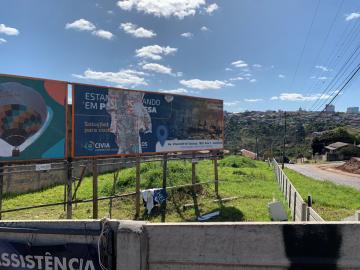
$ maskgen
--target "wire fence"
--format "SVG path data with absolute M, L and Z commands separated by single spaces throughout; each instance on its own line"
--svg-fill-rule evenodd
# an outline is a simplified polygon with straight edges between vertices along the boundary
M 281 191 L 285 197 L 293 219 L 293 221 L 313 221 L 320 222 L 324 220 L 310 205 L 306 203 L 290 180 L 281 168 L 274 158 L 271 163 L 274 170 L 275 175 Z
M 102 159 L 92 159 L 57 162 L 38 164 L 7 164 L 2 167 L 0 171 L 0 219 L 2 218 L 2 214 L 41 208 L 63 206 L 63 210 L 66 214 L 66 218 L 71 219 L 73 216 L 73 207 L 79 204 L 88 203 L 92 203 L 92 216 L 94 219 L 98 218 L 99 206 L 99 201 L 109 200 L 111 206 L 113 199 L 123 199 L 129 197 L 135 198 L 134 205 L 135 218 L 139 216 L 141 203 L 140 176 L 141 164 L 149 162 L 161 162 L 163 167 L 162 188 L 171 191 L 186 188 L 192 189 L 196 192 L 196 187 L 213 184 L 215 193 L 218 194 L 218 187 L 219 183 L 218 174 L 218 159 L 221 158 L 221 153 L 217 152 L 201 153 L 203 152 L 194 152 L 183 154 L 167 154 L 148 156 L 132 156 Z M 64 185 L 63 199 L 49 203 L 28 205 L 18 207 L 4 208 L 3 205 L 4 196 L 14 193 L 25 193 L 57 185 Z M 192 164 L 192 176 L 191 183 L 187 184 L 169 186 L 167 180 L 167 161 L 181 161 L 185 162 L 190 160 Z M 117 194 L 115 188 L 117 174 L 121 169 L 136 167 L 136 173 L 134 191 Z M 213 160 L 214 168 L 214 178 L 208 181 L 204 181 L 200 182 L 196 180 L 196 165 L 199 160 L 207 160 Z M 111 195 L 98 197 L 98 174 L 114 172 L 113 191 Z M 87 198 L 78 199 L 77 194 L 83 182 L 84 176 L 92 176 L 92 196 Z M 23 192 L 17 192 L 20 188 Z M 165 215 L 165 208 L 162 214 Z

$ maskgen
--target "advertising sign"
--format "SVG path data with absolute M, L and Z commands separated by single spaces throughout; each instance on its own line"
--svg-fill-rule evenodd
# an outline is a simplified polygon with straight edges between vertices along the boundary
M 223 148 L 223 102 L 219 100 L 199 98 L 161 93 L 127 90 L 79 84 L 73 84 L 73 156 L 77 157 L 127 155 L 182 151 L 210 150 Z
M 75 269 L 84 270 L 94 270 L 101 269 L 98 260 L 97 245 L 83 244 L 73 244 L 73 243 L 58 245 L 32 245 L 28 243 L 20 243 L 1 240 L 0 245 L 0 270 L 13 269 L 25 270 L 28 269 L 38 269 L 71 270 Z
M 66 124 L 67 88 L 66 82 L 20 77 L 5 75 L 0 75 L 0 161 L 23 161 L 43 159 L 65 158 Z

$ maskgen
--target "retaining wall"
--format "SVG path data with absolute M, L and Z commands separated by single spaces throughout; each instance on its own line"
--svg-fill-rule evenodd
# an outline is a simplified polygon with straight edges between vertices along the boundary
M 360 269 L 360 223 L 356 222 L 350 223 L 345 222 L 319 223 L 182 223 L 154 224 L 143 222 L 114 220 L 109 223 L 114 231 L 114 257 L 117 270 L 143 270 L 147 269 L 168 270 L 198 269 L 203 270 L 236 269 Z M 0 240 L 6 240 L 27 243 L 34 245 L 50 245 L 76 243 L 96 244 L 101 226 L 99 221 L 38 221 L 36 222 L 0 222 Z
M 67 170 L 65 162 L 51 163 L 52 170 L 46 171 L 35 171 L 35 164 L 28 165 L 12 166 L 4 166 L 3 193 L 8 194 L 13 193 L 20 194 L 39 190 L 60 184 L 65 184 L 67 181 Z M 116 159 L 98 159 L 97 164 L 108 163 L 110 165 L 98 166 L 98 172 L 103 173 L 115 171 L 121 167 L 121 164 L 110 164 L 112 163 L 118 163 L 122 160 L 118 158 Z M 73 167 L 73 176 L 79 177 L 82 169 L 80 165 L 87 165 L 86 168 L 85 175 L 87 176 L 92 174 L 92 160 L 83 160 L 81 161 L 74 162 Z M 19 171 L 27 171 L 23 173 Z

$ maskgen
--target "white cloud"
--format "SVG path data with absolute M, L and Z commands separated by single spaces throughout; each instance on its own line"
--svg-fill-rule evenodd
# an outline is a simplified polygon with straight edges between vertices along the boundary
M 114 11 L 112 10 L 108 10 L 107 13 L 110 14 L 114 14 Z
M 238 60 L 231 63 L 231 65 L 233 65 L 235 67 L 240 68 L 244 68 L 248 67 L 248 65 L 245 61 L 241 60 Z
M 314 67 L 318 69 L 319 69 L 325 72 L 329 71 L 330 70 L 326 67 L 321 65 L 317 65 L 317 66 Z
M 306 95 L 308 96 L 298 93 L 282 93 L 278 96 L 272 96 L 270 100 L 292 101 L 314 101 L 318 99 L 327 99 L 331 96 L 330 95 L 324 94 L 325 95 L 320 94 Z
M 229 68 L 225 68 L 226 71 L 232 71 L 234 69 Z
M 263 101 L 263 99 L 244 99 L 245 102 L 248 102 L 253 103 Z
M 192 38 L 193 36 L 193 34 L 189 32 L 185 32 L 187 33 L 182 33 L 181 36 L 185 38 Z
M 360 18 L 360 13 L 356 12 L 346 15 L 345 20 L 348 21 Z
M 111 32 L 104 30 L 100 29 L 100 30 L 93 31 L 92 34 L 101 38 L 111 40 L 114 36 Z
M 224 102 L 224 105 L 229 107 L 238 105 L 239 103 L 240 105 L 240 101 L 236 100 L 234 101 L 228 102 Z
M 200 29 L 200 30 L 206 32 L 204 31 L 209 31 L 209 28 L 205 27 L 207 26 L 202 26 Z
M 67 23 L 65 27 L 67 29 L 72 29 L 80 31 L 92 31 L 96 29 L 95 25 L 89 21 L 88 21 L 84 19 L 80 19 L 71 23 Z
M 136 27 L 138 26 L 129 22 L 127 23 L 122 23 L 120 26 L 125 32 L 135 37 L 140 38 L 151 38 L 156 36 L 156 33 L 151 30 L 146 29 L 142 27 Z
M 136 50 L 136 56 L 142 58 L 148 58 L 154 60 L 160 60 L 162 59 L 162 55 L 166 55 L 175 53 L 177 50 L 177 48 L 173 48 L 168 46 L 166 47 L 162 47 L 158 45 L 149 45 L 151 46 L 146 46 Z
M 179 89 L 165 90 L 160 90 L 160 92 L 175 94 L 188 94 L 189 92 L 189 91 L 183 88 L 177 88 Z
M 131 85 L 129 86 L 142 85 L 147 85 L 147 83 L 143 77 L 142 76 L 146 75 L 146 73 L 137 71 L 135 70 L 128 69 L 124 70 L 121 70 L 117 72 L 106 72 L 94 71 L 90 69 L 88 69 L 81 75 L 73 74 L 74 77 L 84 79 L 99 80 L 108 82 L 115 83 L 121 86 L 126 86 Z
M 281 79 L 285 78 L 285 75 L 281 74 L 278 74 L 278 78 L 282 78 Z
M 319 80 L 325 80 L 329 79 L 329 78 L 325 76 L 318 77 Z
M 7 42 L 7 40 L 3 38 L 0 38 L 0 44 L 8 43 Z
M 249 82 L 252 83 L 256 82 L 258 80 L 254 79 L 250 79 Z
M 20 33 L 18 29 L 6 26 L 5 24 L 0 24 L 0 34 L 3 34 L 11 36 L 16 36 L 20 34 L 18 33 Z
M 244 78 L 239 76 L 239 77 L 230 78 L 230 81 L 237 81 L 244 80 Z
M 121 9 L 129 11 L 135 9 L 140 12 L 153 15 L 157 17 L 169 17 L 173 16 L 182 19 L 187 16 L 195 15 L 197 10 L 203 5 L 205 5 L 205 0 L 143 0 L 121 0 L 116 3 Z
M 247 73 L 242 75 L 245 77 L 247 77 L 247 78 L 252 76 L 252 74 L 251 73 Z
M 72 29 L 80 31 L 92 31 L 92 34 L 101 38 L 111 40 L 114 36 L 111 32 L 100 29 L 98 30 L 97 31 L 95 25 L 89 21 L 88 21 L 84 19 L 80 19 L 71 23 L 67 23 L 65 27 L 65 29 Z
M 177 72 L 176 75 L 178 77 L 182 77 L 183 76 L 183 72 Z
M 253 64 L 253 67 L 257 68 L 261 68 L 263 66 L 260 64 Z
M 205 9 L 208 14 L 211 14 L 219 8 L 217 4 L 215 3 L 213 3 L 206 7 L 206 9 Z
M 168 67 L 155 63 L 148 63 L 146 64 L 145 64 L 141 67 L 145 70 L 153 71 L 155 72 L 165 74 L 172 74 L 172 69 Z
M 230 86 L 234 86 L 234 85 L 225 81 L 215 80 L 211 81 L 205 80 L 194 79 L 190 80 L 181 80 L 180 83 L 186 87 L 191 88 L 203 90 L 208 89 L 219 89 L 223 87 Z

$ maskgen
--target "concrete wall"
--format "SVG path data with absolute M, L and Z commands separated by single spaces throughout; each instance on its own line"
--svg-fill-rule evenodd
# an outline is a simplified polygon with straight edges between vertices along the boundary
M 56 185 L 66 183 L 67 179 L 67 175 L 66 162 L 59 162 L 55 163 L 52 163 L 52 170 L 45 172 L 35 172 L 35 164 L 6 166 L 4 168 L 4 181 L 3 192 L 8 194 L 13 193 L 19 194 L 42 189 Z M 98 169 L 98 173 L 102 173 L 113 172 L 122 168 L 134 166 L 135 162 L 135 157 L 119 157 L 115 158 L 97 159 Z M 81 166 L 86 165 L 85 175 L 87 176 L 92 174 L 92 160 L 85 160 L 74 161 L 72 164 L 73 170 L 73 176 L 79 177 L 82 169 Z M 197 157 L 202 159 L 211 157 L 210 153 L 198 153 Z M 148 156 L 141 159 L 154 160 L 161 160 L 161 156 Z M 19 171 L 25 171 L 25 173 L 19 173 Z M 186 155 L 182 156 L 186 158 Z
M 60 184 L 66 183 L 67 179 L 67 171 L 65 162 L 60 162 L 56 163 L 52 163 L 52 170 L 43 172 L 35 171 L 35 164 L 27 165 L 22 165 L 4 166 L 4 177 L 3 192 L 7 194 L 12 193 L 20 194 L 39 190 Z M 99 164 L 109 164 L 104 166 L 98 166 L 98 172 L 100 173 L 111 172 L 116 170 L 122 166 L 119 164 L 111 164 L 112 163 L 118 163 L 122 160 L 118 158 L 116 159 L 112 158 L 110 159 L 104 159 L 96 161 Z M 92 160 L 81 160 L 73 163 L 73 175 L 78 178 L 82 169 L 80 165 L 87 165 L 85 175 L 92 175 Z
M 200 270 L 239 269 L 360 269 L 360 223 L 210 223 L 164 224 L 131 224 L 127 223 L 125 228 L 119 231 L 118 238 L 118 243 L 122 243 L 117 250 L 118 258 L 131 258 L 131 260 L 119 261 L 117 269 L 143 269 L 172 270 L 195 269 Z
M 110 222 L 115 234 L 116 270 L 141 270 L 150 269 L 165 270 L 195 269 L 200 270 L 239 269 L 360 269 L 360 223 L 347 223 L 343 222 L 331 223 L 189 223 L 155 224 L 140 222 L 114 220 Z M 49 221 L 23 222 L 0 222 L 0 241 L 4 239 L 26 243 L 50 245 L 69 243 L 82 243 L 93 244 L 97 242 L 98 236 L 85 233 L 94 230 L 100 233 L 100 221 Z M 48 232 L 24 232 L 20 230 L 38 228 Z M 7 232 L 9 228 L 16 228 L 17 232 Z

